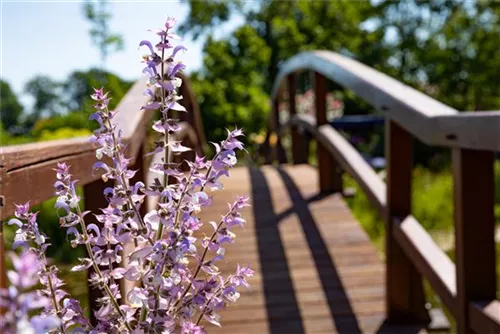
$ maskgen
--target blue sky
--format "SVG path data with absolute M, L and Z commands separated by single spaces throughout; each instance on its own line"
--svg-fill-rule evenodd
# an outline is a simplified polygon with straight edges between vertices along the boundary
M 31 1 L 1 0 L 1 20 L 0 75 L 2 79 L 7 81 L 25 104 L 29 104 L 29 99 L 21 97 L 24 85 L 29 79 L 38 74 L 47 75 L 57 80 L 63 80 L 71 71 L 100 66 L 98 49 L 92 45 L 88 32 L 90 25 L 83 17 L 82 1 Z M 109 1 L 108 7 L 113 16 L 110 25 L 110 31 L 124 35 L 125 49 L 108 57 L 106 68 L 127 79 L 137 79 L 140 75 L 142 67 L 140 56 L 146 51 L 136 49 L 139 41 L 155 36 L 146 29 L 161 27 L 167 16 L 175 16 L 181 23 L 189 12 L 186 4 L 175 1 Z M 180 57 L 187 66 L 188 71 L 202 67 L 202 56 L 203 38 L 195 41 L 185 37 L 183 43 L 189 50 Z M 235 17 L 229 23 L 215 31 L 216 36 L 222 36 L 241 23 L 241 18 Z

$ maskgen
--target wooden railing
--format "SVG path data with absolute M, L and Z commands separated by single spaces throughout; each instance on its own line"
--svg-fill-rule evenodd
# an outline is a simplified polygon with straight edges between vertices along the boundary
M 379 72 L 352 59 L 327 51 L 304 52 L 283 63 L 273 88 L 272 99 L 273 112 L 270 118 L 270 127 L 262 152 L 270 163 L 275 159 L 285 163 L 286 157 L 280 138 L 288 126 L 291 132 L 292 154 L 294 163 L 305 163 L 308 158 L 308 138 L 313 137 L 317 142 L 317 158 L 320 190 L 326 192 L 342 192 L 342 171 L 348 172 L 359 184 L 385 221 L 386 285 L 386 307 L 388 323 L 429 323 L 430 319 L 425 303 L 422 278 L 426 278 L 456 320 L 458 333 L 500 333 L 500 303 L 496 298 L 496 271 L 494 231 L 494 151 L 500 151 L 500 112 L 467 112 L 461 113 Z M 452 149 L 453 163 L 455 242 L 455 263 L 442 251 L 411 213 L 412 149 L 414 137 L 429 145 L 448 147 Z M 387 175 L 385 183 L 343 136 L 328 124 L 326 117 L 327 78 L 353 91 L 386 116 L 386 145 Z M 315 98 L 315 117 L 297 114 L 295 105 L 296 73 L 309 70 L 313 75 Z M 278 105 L 287 86 L 290 116 L 288 124 L 279 124 Z M 268 142 L 272 132 L 278 134 L 274 152 Z
M 107 207 L 108 203 L 103 195 L 103 191 L 109 184 L 101 180 L 99 173 L 92 173 L 92 167 L 96 160 L 95 149 L 87 137 L 4 147 L 0 147 L 0 193 L 1 197 L 0 216 L 0 221 L 5 224 L 6 219 L 14 213 L 15 204 L 29 202 L 34 205 L 54 197 L 55 167 L 58 162 L 65 162 L 71 165 L 71 173 L 80 186 L 83 186 L 83 193 L 85 209 L 96 213 L 99 208 Z M 152 113 L 141 110 L 146 100 L 143 94 L 145 80 L 139 80 L 122 99 L 117 108 L 119 112 L 116 117 L 116 123 L 122 131 L 123 141 L 127 146 L 127 156 L 131 158 L 131 169 L 140 170 L 131 182 L 145 181 L 149 168 L 144 157 L 148 135 L 148 129 L 152 125 L 151 121 Z M 205 140 L 199 108 L 187 78 L 181 75 L 183 82 L 180 93 L 184 98 L 181 102 L 189 112 L 176 115 L 180 120 L 181 130 L 176 133 L 177 139 L 192 147 L 196 153 L 203 155 Z M 4 244 L 2 225 L 0 223 L 0 288 L 6 287 Z M 95 299 L 90 290 L 90 302 L 94 303 Z M 145 213 L 145 205 L 141 206 L 141 214 Z M 190 158 L 189 154 L 186 156 L 174 158 L 177 159 Z

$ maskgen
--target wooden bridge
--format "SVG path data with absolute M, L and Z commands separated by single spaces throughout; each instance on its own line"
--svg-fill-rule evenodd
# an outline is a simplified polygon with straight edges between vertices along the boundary
M 243 291 L 241 301 L 223 313 L 222 328 L 213 331 L 223 333 L 373 333 L 377 332 L 414 333 L 446 325 L 439 311 L 427 309 L 421 279 L 426 279 L 456 321 L 458 333 L 500 333 L 500 303 L 497 298 L 494 228 L 494 152 L 500 151 L 500 112 L 459 112 L 369 67 L 332 52 L 317 51 L 300 54 L 283 63 L 272 92 L 273 111 L 270 118 L 267 138 L 260 151 L 266 162 L 280 164 L 234 168 L 225 190 L 216 195 L 214 205 L 200 216 L 211 220 L 235 194 L 249 194 L 254 204 L 244 212 L 249 224 L 228 250 L 226 267 L 232 269 L 236 262 L 250 263 L 256 271 L 251 290 Z M 52 197 L 53 169 L 57 162 L 65 161 L 71 165 L 74 176 L 84 186 L 85 208 L 93 211 L 108 204 L 100 197 L 106 184 L 91 173 L 95 152 L 86 138 L 66 140 L 7 147 L 1 149 L 0 183 L 2 199 L 1 218 L 5 221 L 13 212 L 14 204 L 31 200 L 34 205 Z M 414 138 L 432 146 L 450 147 L 453 156 L 454 206 L 456 262 L 451 261 L 411 214 L 412 145 Z M 328 79 L 352 90 L 375 108 L 385 113 L 387 174 L 385 183 L 346 140 L 329 124 L 326 115 L 326 99 Z M 134 168 L 142 168 L 143 174 L 135 176 L 137 180 L 147 180 L 148 161 L 143 154 L 148 143 L 147 132 L 151 114 L 141 112 L 143 83 L 138 81 L 120 103 L 119 124 L 123 131 Z M 350 212 L 343 198 L 342 172 L 348 172 L 359 184 L 385 221 L 385 260 L 380 259 L 366 234 Z M 183 127 L 179 139 L 191 144 L 202 154 L 205 142 L 199 109 L 186 79 L 181 93 L 189 113 L 180 115 Z M 311 71 L 315 93 L 315 117 L 296 114 L 295 102 L 297 73 Z M 280 125 L 279 109 L 280 99 L 288 99 L 289 121 Z M 317 168 L 308 164 L 310 140 L 317 141 Z M 6 286 L 3 245 L 0 249 L 0 286 Z M 291 135 L 290 163 L 280 138 Z M 272 135 L 277 135 L 276 145 L 270 145 Z

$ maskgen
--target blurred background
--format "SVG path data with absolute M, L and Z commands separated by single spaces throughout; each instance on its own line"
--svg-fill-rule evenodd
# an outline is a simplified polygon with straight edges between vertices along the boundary
M 247 134 L 246 141 L 251 155 L 263 140 L 269 110 L 269 94 L 281 62 L 301 51 L 327 49 L 352 57 L 460 111 L 500 110 L 500 2 L 493 1 L 262 1 L 104 2 L 36 2 L 1 1 L 1 32 L 0 145 L 8 145 L 89 135 L 92 131 L 87 120 L 92 108 L 88 97 L 93 87 L 103 86 L 112 92 L 114 108 L 141 72 L 139 41 L 153 35 L 146 31 L 162 24 L 168 15 L 176 17 L 180 24 L 178 30 L 188 51 L 182 57 L 200 106 L 207 141 L 219 141 L 225 136 L 225 128 L 243 127 Z M 415 216 L 449 254 L 453 257 L 453 232 L 452 182 L 449 150 L 431 148 L 416 142 L 413 194 Z M 328 101 L 331 124 L 341 129 L 345 135 L 384 176 L 384 136 L 383 117 L 348 90 L 330 83 Z M 383 234 L 383 223 L 360 190 L 348 201 L 353 212 L 376 244 L 380 245 Z M 77 252 L 65 252 L 64 236 L 57 233 L 57 219 L 49 202 L 40 206 L 41 218 L 58 246 L 51 251 L 57 261 L 70 262 L 78 256 Z M 310 78 L 306 75 L 299 78 L 298 112 L 309 113 L 312 99 Z M 500 221 L 500 162 L 495 167 L 497 177 L 496 218 Z M 364 120 L 349 119 L 349 115 L 372 115 Z M 357 185 L 346 176 L 346 183 L 355 189 Z M 364 124 L 363 128 L 341 125 Z M 286 100 L 280 108 L 286 110 Z

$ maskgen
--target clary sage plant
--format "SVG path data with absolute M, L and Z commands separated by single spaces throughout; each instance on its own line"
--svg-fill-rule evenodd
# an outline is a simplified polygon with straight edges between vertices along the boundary
M 238 138 L 243 135 L 241 130 L 228 131 L 227 139 L 215 145 L 215 155 L 211 161 L 197 156 L 194 161 L 186 161 L 189 171 L 183 173 L 179 166 L 170 160 L 171 156 L 191 149 L 172 139 L 174 133 L 180 130 L 178 123 L 172 116 L 172 111 L 186 111 L 178 101 L 183 98 L 176 93 L 182 82 L 176 75 L 186 67 L 174 58 L 185 47 L 171 43 L 179 37 L 172 32 L 176 20 L 168 18 L 163 29 L 155 31 L 159 41 L 154 45 L 148 40 L 140 41 L 140 47 L 146 47 L 149 54 L 143 58 L 146 65 L 143 71 L 149 78 L 145 93 L 149 98 L 143 110 L 160 110 L 161 118 L 152 125 L 161 138 L 156 143 L 154 153 L 163 154 L 162 163 L 152 164 L 151 171 L 159 174 L 152 185 L 130 182 L 136 172 L 130 169 L 120 131 L 113 122 L 117 111 L 108 109 L 109 95 L 98 88 L 91 97 L 95 102 L 95 111 L 90 118 L 100 125 L 90 140 L 96 145 L 96 161 L 93 172 L 101 172 L 103 180 L 112 180 L 114 186 L 105 189 L 103 194 L 110 205 L 97 212 L 82 211 L 79 197 L 68 165 L 60 162 L 55 170 L 57 180 L 54 185 L 61 225 L 66 231 L 72 245 L 85 247 L 87 254 L 72 270 L 77 271 L 92 269 L 90 284 L 102 292 L 98 309 L 92 310 L 97 324 L 90 324 L 78 302 L 63 289 L 64 283 L 58 276 L 58 268 L 47 261 L 44 253 L 50 244 L 37 223 L 37 213 L 30 212 L 29 203 L 16 206 L 15 217 L 8 223 L 17 227 L 14 244 L 17 253 L 11 253 L 13 269 L 7 273 L 11 285 L 1 293 L 1 306 L 7 312 L 1 316 L 0 332 L 6 333 L 204 333 L 203 320 L 220 326 L 220 311 L 239 298 L 238 287 L 248 287 L 247 278 L 253 275 L 253 270 L 239 265 L 231 276 L 223 277 L 216 263 L 224 257 L 225 245 L 235 240 L 233 229 L 246 223 L 239 212 L 249 204 L 247 197 L 237 197 L 218 221 L 209 221 L 213 231 L 206 236 L 199 231 L 204 222 L 198 216 L 199 212 L 212 203 L 208 192 L 222 189 L 221 178 L 229 176 L 228 170 L 237 163 L 236 151 L 244 149 Z M 157 207 L 142 217 L 139 208 L 149 196 L 157 198 Z M 136 283 L 126 296 L 121 296 L 118 282 L 121 278 Z M 128 254 L 124 253 L 125 246 L 131 244 L 136 248 Z

